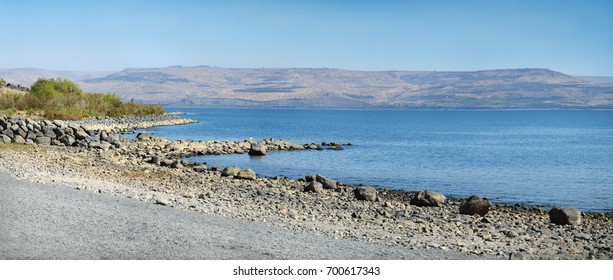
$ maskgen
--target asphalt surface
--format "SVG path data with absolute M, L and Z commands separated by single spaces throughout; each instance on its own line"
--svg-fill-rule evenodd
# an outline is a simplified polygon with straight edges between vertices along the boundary
M 114 197 L 61 185 L 45 185 L 17 180 L 0 170 L 0 259 L 150 259 L 197 259 L 206 260 L 229 259 L 443 259 L 472 259 L 476 256 L 431 250 L 420 251 L 334 238 L 270 227 L 262 224 L 172 208 L 131 199 Z

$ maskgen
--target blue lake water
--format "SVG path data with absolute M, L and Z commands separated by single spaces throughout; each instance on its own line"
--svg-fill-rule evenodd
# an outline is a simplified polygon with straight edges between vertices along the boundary
M 187 117 L 200 121 L 195 124 L 148 129 L 156 135 L 172 139 L 215 140 L 235 140 L 271 138 L 282 138 L 299 144 L 329 142 L 353 143 L 343 151 L 293 151 L 271 152 L 266 157 L 250 157 L 246 154 L 196 157 L 196 160 L 208 162 L 208 166 L 224 166 L 234 165 L 255 170 L 261 176 L 286 176 L 293 179 L 317 173 L 348 183 L 362 184 L 413 191 L 431 189 L 453 197 L 466 197 L 475 193 L 496 202 L 549 206 L 560 205 L 580 208 L 585 211 L 598 211 L 613 212 L 613 111 L 566 110 L 558 111 L 453 111 L 431 110 L 321 110 L 271 109 L 191 108 L 166 108 L 167 111 L 179 111 L 188 113 Z

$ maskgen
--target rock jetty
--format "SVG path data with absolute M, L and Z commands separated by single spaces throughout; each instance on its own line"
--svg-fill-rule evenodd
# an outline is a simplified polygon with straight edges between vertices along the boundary
M 103 130 L 116 133 L 159 126 L 168 126 L 194 123 L 197 121 L 187 118 L 180 117 L 178 114 L 166 114 L 158 116 L 150 116 L 128 117 L 115 118 L 107 117 L 95 117 L 77 121 L 69 121 L 68 123 L 83 127 L 89 130 Z
M 34 120 L 29 118 L 15 117 L 0 117 L 0 142 L 6 143 L 29 144 L 63 146 L 71 146 L 107 150 L 119 147 L 123 141 L 117 133 L 108 133 L 104 130 L 93 130 L 86 127 L 58 120 Z

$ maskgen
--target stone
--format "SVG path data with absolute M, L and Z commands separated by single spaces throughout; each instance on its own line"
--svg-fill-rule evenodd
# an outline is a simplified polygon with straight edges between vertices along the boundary
M 19 135 L 15 135 L 13 139 L 13 142 L 19 144 L 24 144 L 26 143 L 25 139 L 21 136 Z
M 308 176 L 304 176 L 306 177 L 304 178 L 306 182 L 308 182 L 315 181 L 315 177 L 312 175 L 306 175 Z
M 199 172 L 205 172 L 207 170 L 207 166 L 202 164 L 203 165 L 198 165 L 194 167 L 193 168 L 194 171 Z
M 258 156 L 263 156 L 267 154 L 267 151 L 266 146 L 258 142 L 252 142 L 250 148 L 248 152 L 249 155 Z
M 249 169 L 244 169 L 239 171 L 235 178 L 249 180 L 255 180 L 256 178 L 256 174 L 253 170 Z
M 57 136 L 55 132 L 53 127 L 48 126 L 43 129 L 43 133 L 45 137 L 54 138 L 58 137 Z
M 376 201 L 377 197 L 377 191 L 375 188 L 371 187 L 361 187 L 354 190 L 354 195 L 356 199 L 360 200 L 364 200 L 373 202 Z
M 58 127 L 62 128 L 66 126 L 64 121 L 60 120 L 53 120 L 53 124 Z
M 32 140 L 36 138 L 36 134 L 32 131 L 28 131 L 26 137 L 24 138 L 28 139 L 32 139 Z
M 581 211 L 575 208 L 553 207 L 549 213 L 550 221 L 555 224 L 562 225 L 577 225 L 581 224 Z
M 235 176 L 239 173 L 241 169 L 239 167 L 235 166 L 230 166 L 225 168 L 224 168 L 222 172 L 222 176 Z
M 505 232 L 505 236 L 507 236 L 509 238 L 515 238 L 519 236 L 520 235 L 516 232 L 512 230 L 509 230 Z
M 320 183 L 316 181 L 312 181 L 304 187 L 304 192 L 312 192 L 319 193 L 323 192 L 323 185 Z
M 460 204 L 459 210 L 460 214 L 465 214 L 472 215 L 477 214 L 481 216 L 485 216 L 489 211 L 492 206 L 491 202 L 476 195 L 472 195 L 465 201 Z
M 75 138 L 69 135 L 65 134 L 59 138 L 59 141 L 65 145 L 66 146 L 72 146 L 75 142 Z
M 13 138 L 14 136 L 13 130 L 12 130 L 9 128 L 8 128 L 4 130 L 0 133 L 2 134 L 9 137 L 9 138 Z
M 337 186 L 337 181 L 325 177 L 318 174 L 316 176 L 316 181 L 321 183 L 323 185 L 324 189 L 335 189 Z
M 443 205 L 445 203 L 446 199 L 446 198 L 443 194 L 436 192 L 428 190 L 424 190 L 426 191 L 421 191 L 416 194 L 410 201 L 411 206 L 412 205 L 421 206 L 435 206 L 439 207 Z
M 0 142 L 7 143 L 11 143 L 12 139 L 11 141 L 11 138 L 6 135 L 1 135 L 0 140 L 2 141 Z
M 41 145 L 50 145 L 51 143 L 51 139 L 52 138 L 43 136 L 41 137 L 36 137 L 34 141 L 36 144 Z
M 60 137 L 65 134 L 64 129 L 57 127 L 52 129 L 54 130 L 53 131 L 57 137 Z
M 158 198 L 155 200 L 155 204 L 160 204 L 158 205 L 166 206 L 170 204 L 171 203 L 167 200 L 163 198 Z
M 76 139 L 81 140 L 83 140 L 89 137 L 89 134 L 84 130 L 80 128 L 76 130 L 74 134 Z
M 153 136 L 151 133 L 142 132 L 140 133 L 136 136 L 136 139 L 140 141 L 146 140 L 150 140 L 154 137 Z

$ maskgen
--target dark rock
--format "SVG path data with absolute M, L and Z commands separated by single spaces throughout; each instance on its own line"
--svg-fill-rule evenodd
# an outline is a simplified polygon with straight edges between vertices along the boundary
M 416 194 L 410 201 L 411 206 L 412 205 L 421 206 L 442 206 L 445 202 L 446 198 L 443 194 L 436 192 L 428 190 L 424 190 L 426 191 L 421 191 Z
M 256 174 L 253 170 L 249 169 L 242 169 L 244 170 L 240 170 L 235 177 L 235 178 L 249 180 L 255 180 L 256 178 Z
M 316 181 L 311 181 L 304 189 L 305 192 L 312 192 L 319 193 L 323 192 L 323 185 L 320 183 Z
M 322 184 L 324 189 L 335 189 L 337 186 L 337 181 L 325 177 L 318 174 L 316 176 L 316 181 L 321 183 Z
M 306 175 L 308 176 L 304 176 L 306 177 L 304 178 L 306 182 L 310 182 L 315 181 L 315 177 L 312 175 Z
M 151 133 L 141 132 L 136 137 L 136 139 L 140 141 L 149 140 L 153 139 L 153 135 Z
M 153 164 L 160 165 L 161 165 L 161 158 L 158 156 L 152 156 L 150 160 L 148 162 Z
M 361 187 L 354 190 L 354 195 L 356 199 L 361 200 L 365 200 L 373 202 L 376 201 L 377 197 L 377 191 L 375 188 L 371 187 Z
M 263 156 L 267 154 L 266 146 L 258 142 L 252 142 L 248 153 L 249 155 L 258 156 Z
M 466 214 L 470 215 L 479 214 L 480 216 L 484 216 L 488 213 L 491 206 L 492 206 L 491 202 L 476 195 L 473 195 L 465 201 L 460 204 L 459 210 L 460 214 Z
M 53 131 L 57 137 L 60 137 L 65 134 L 64 129 L 58 127 L 55 127 L 54 129 L 53 127 Z
M 69 135 L 66 134 L 62 136 L 59 139 L 60 142 L 67 146 L 72 146 L 75 142 L 75 138 Z
M 177 160 L 173 161 L 170 165 L 171 168 L 177 168 L 175 169 L 183 168 L 183 164 L 182 164 L 181 160 Z
M 83 140 L 89 137 L 89 134 L 84 130 L 80 128 L 76 130 L 74 134 L 76 139 L 81 140 Z
M 555 224 L 562 225 L 577 225 L 581 224 L 581 214 L 582 214 L 580 210 L 574 208 L 554 207 L 549 212 L 550 221 Z
M 225 168 L 224 168 L 222 172 L 222 176 L 235 176 L 239 173 L 241 169 L 239 167 L 235 166 L 230 166 Z

